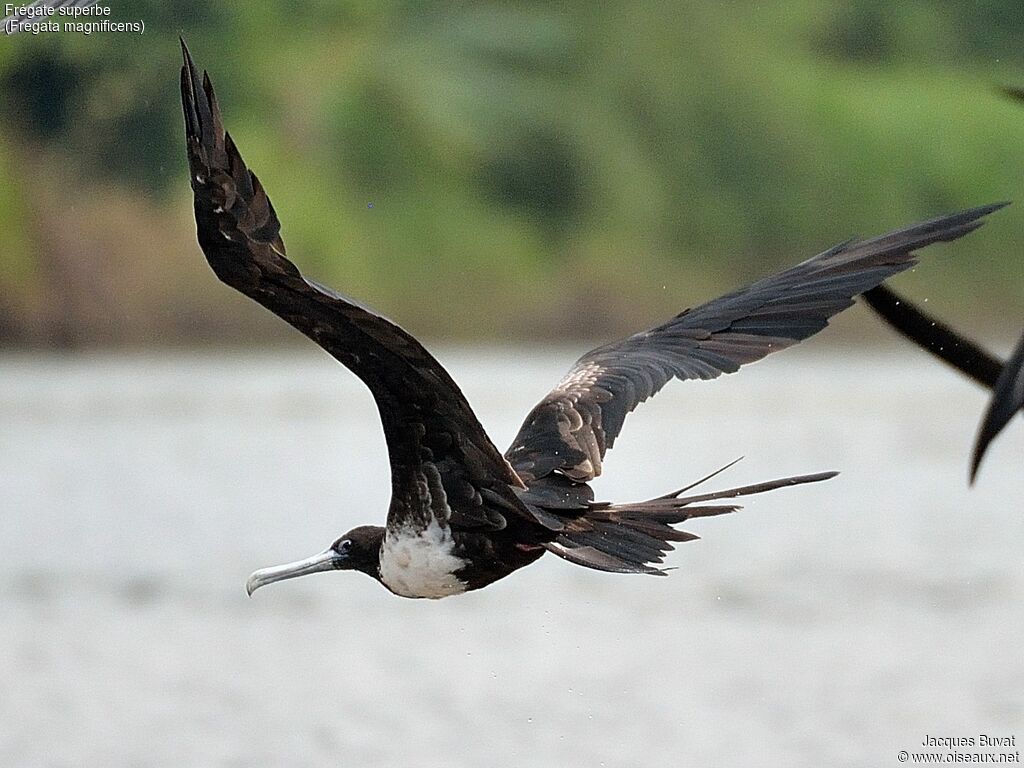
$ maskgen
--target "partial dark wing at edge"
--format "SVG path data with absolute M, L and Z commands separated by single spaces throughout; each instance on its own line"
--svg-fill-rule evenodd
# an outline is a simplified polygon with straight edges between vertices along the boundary
M 601 474 L 601 461 L 619 433 L 627 414 L 673 379 L 711 379 L 810 337 L 825 327 L 829 318 L 853 304 L 853 297 L 917 263 L 913 251 L 935 242 L 954 240 L 981 226 L 983 217 L 1006 204 L 998 203 L 941 217 L 865 241 L 843 243 L 796 266 L 693 309 L 685 311 L 660 326 L 598 348 L 581 357 L 558 385 L 531 411 L 505 456 L 527 482 L 558 471 L 579 482 Z
M 184 63 L 181 72 L 181 89 L 198 239 L 210 266 L 223 282 L 263 305 L 317 343 L 357 375 L 370 389 L 380 412 L 390 456 L 396 493 L 416 493 L 425 480 L 414 473 L 425 459 L 459 476 L 446 478 L 446 488 L 453 484 L 466 488 L 471 497 L 491 479 L 515 502 L 509 487 L 523 485 L 485 433 L 457 385 L 439 363 L 409 334 L 367 307 L 304 278 L 285 255 L 279 220 L 259 180 L 245 165 L 229 134 L 225 132 L 211 82 L 204 72 L 201 88 L 197 70 L 182 40 Z M 394 477 L 396 471 L 408 477 Z
M 918 307 L 886 286 L 882 285 L 865 292 L 862 298 L 876 313 L 898 332 L 932 354 L 960 371 L 978 383 L 988 388 L 993 388 L 1003 369 L 1002 362 L 971 340 L 962 336 L 943 323 L 926 314 Z
M 983 386 L 995 390 L 981 424 L 972 455 L 970 478 L 972 484 L 988 446 L 1018 411 L 1024 410 L 1024 336 L 1020 341 L 1009 361 L 1005 364 L 974 342 L 954 331 L 948 326 L 925 313 L 916 305 L 884 285 L 862 294 L 866 303 L 899 333 Z
M 972 455 L 970 479 L 973 484 L 980 464 L 989 445 L 1018 411 L 1024 410 L 1024 336 L 1022 336 L 1009 360 L 1003 368 L 1002 372 L 994 387 L 994 393 L 982 422 Z

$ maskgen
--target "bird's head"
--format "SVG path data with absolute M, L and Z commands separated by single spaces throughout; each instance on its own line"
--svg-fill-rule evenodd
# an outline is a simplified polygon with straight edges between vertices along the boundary
M 266 584 L 328 570 L 359 570 L 379 580 L 379 553 L 385 530 L 378 526 L 360 526 L 343 535 L 325 551 L 306 559 L 282 565 L 270 567 L 258 570 L 249 577 L 246 586 L 249 595 Z

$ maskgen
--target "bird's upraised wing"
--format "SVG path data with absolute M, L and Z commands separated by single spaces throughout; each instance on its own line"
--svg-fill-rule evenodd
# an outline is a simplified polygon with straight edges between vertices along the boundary
M 1005 364 L 974 342 L 953 330 L 949 326 L 930 316 L 914 304 L 885 286 L 880 286 L 863 294 L 867 304 L 898 332 L 978 383 L 993 390 L 993 395 L 979 429 L 971 459 L 970 478 L 972 484 L 988 446 L 1018 411 L 1024 410 L 1024 337 L 1022 337 L 1010 358 Z
M 981 226 L 983 217 L 1006 204 L 998 203 L 938 218 L 865 241 L 848 241 L 791 268 L 698 307 L 686 310 L 658 327 L 597 348 L 583 356 L 548 395 L 530 412 L 505 456 L 527 482 L 557 471 L 576 481 L 586 481 L 600 474 L 602 459 L 621 430 L 626 415 L 672 379 L 712 379 L 807 338 L 826 327 L 829 318 L 853 304 L 853 297 L 917 263 L 913 251 L 935 242 L 954 240 Z
M 355 301 L 303 277 L 286 255 L 277 215 L 259 180 L 245 165 L 231 137 L 225 131 L 210 79 L 204 72 L 202 81 L 182 40 L 184 63 L 181 72 L 181 91 L 198 241 L 212 269 L 223 282 L 263 305 L 317 343 L 357 375 L 369 388 L 380 412 L 392 468 L 395 502 L 406 496 L 427 493 L 422 465 L 431 464 L 430 476 L 443 483 L 451 507 L 461 516 L 452 524 L 500 526 L 505 522 L 472 512 L 479 504 L 479 493 L 493 485 L 514 501 L 510 487 L 523 484 L 489 439 L 459 388 L 440 364 L 416 339 L 382 316 Z

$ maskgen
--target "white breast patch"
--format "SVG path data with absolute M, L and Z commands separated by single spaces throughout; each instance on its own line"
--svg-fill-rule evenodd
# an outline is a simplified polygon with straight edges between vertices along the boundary
M 456 577 L 453 573 L 466 565 L 466 560 L 453 555 L 455 544 L 449 528 L 432 519 L 429 526 L 424 529 L 403 528 L 395 531 L 387 530 L 381 547 L 379 570 L 382 583 L 394 593 L 403 597 L 437 599 L 464 592 L 467 585 Z

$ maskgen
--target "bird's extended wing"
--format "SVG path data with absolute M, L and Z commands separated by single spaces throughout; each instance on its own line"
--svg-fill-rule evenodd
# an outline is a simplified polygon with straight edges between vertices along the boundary
M 853 297 L 916 263 L 913 251 L 932 243 L 956 239 L 981 226 L 983 217 L 1006 204 L 1000 203 L 941 217 L 865 241 L 848 241 L 789 269 L 693 309 L 686 310 L 664 324 L 594 350 L 581 357 L 556 387 L 531 411 L 505 456 L 526 482 L 558 471 L 577 481 L 586 481 L 601 473 L 601 461 L 619 433 L 627 414 L 672 379 L 711 379 L 810 337 L 825 327 L 830 317 L 853 304 Z
M 980 346 L 924 312 L 916 305 L 887 287 L 880 286 L 863 294 L 866 303 L 890 325 L 904 336 L 983 386 L 995 390 L 981 424 L 972 455 L 970 477 L 973 482 L 988 446 L 1018 411 L 1024 410 L 1024 336 L 1020 341 L 1010 359 L 1005 364 Z
M 917 306 L 892 290 L 888 286 L 882 285 L 863 293 L 863 298 L 866 304 L 899 333 L 985 387 L 993 388 L 1003 368 L 1002 362 L 975 343 L 954 331 L 950 327 L 925 313 Z
M 198 240 L 209 263 L 220 280 L 256 301 L 305 334 L 361 378 L 371 391 L 381 416 L 391 462 L 395 495 L 423 494 L 428 484 L 421 471 L 424 463 L 432 464 L 431 477 L 439 473 L 451 507 L 460 510 L 460 524 L 502 526 L 504 521 L 474 517 L 473 507 L 479 507 L 479 492 L 493 485 L 514 501 L 510 487 L 523 484 L 491 442 L 455 382 L 419 342 L 392 322 L 353 300 L 304 278 L 286 256 L 276 212 L 257 177 L 247 168 L 229 134 L 225 133 L 213 88 L 205 72 L 201 83 L 190 54 L 182 41 L 184 64 L 181 71 L 181 90 Z

